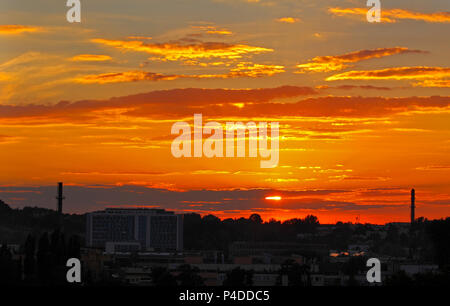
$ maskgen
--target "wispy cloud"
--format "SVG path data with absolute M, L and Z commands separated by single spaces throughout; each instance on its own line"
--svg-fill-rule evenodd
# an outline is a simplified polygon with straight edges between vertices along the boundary
M 318 56 L 311 59 L 308 63 L 302 64 L 295 66 L 300 69 L 297 73 L 314 72 L 323 72 L 336 71 L 341 70 L 348 67 L 347 63 L 355 63 L 361 61 L 375 58 L 379 58 L 389 56 L 397 54 L 416 53 L 427 53 L 426 51 L 416 50 L 411 50 L 405 47 L 394 47 L 390 48 L 382 48 L 365 50 L 361 50 L 340 55 L 332 56 Z
M 426 87 L 445 88 L 450 88 L 450 79 L 446 80 L 435 80 L 431 79 L 433 80 L 424 80 L 419 82 L 413 83 L 413 86 L 418 87 Z
M 286 23 L 291 24 L 300 22 L 300 19 L 295 17 L 282 17 L 277 19 L 276 20 L 276 21 L 282 23 Z
M 121 83 L 143 81 L 169 81 L 182 78 L 203 79 L 223 79 L 245 77 L 257 78 L 261 77 L 270 76 L 284 72 L 284 66 L 274 65 L 255 64 L 250 62 L 240 62 L 228 72 L 221 74 L 208 74 L 186 75 L 169 74 L 169 75 L 151 72 L 139 71 L 130 71 L 114 73 L 108 73 L 85 75 L 74 78 L 73 81 L 77 83 L 90 84 L 98 84 Z
M 216 75 L 204 75 L 194 76 L 197 78 L 226 78 L 247 77 L 251 77 L 255 78 L 259 77 L 270 76 L 280 73 L 284 72 L 284 66 L 278 65 L 273 65 L 257 64 L 249 62 L 241 62 L 236 65 L 236 67 L 231 69 L 228 73 Z
M 417 12 L 401 9 L 382 9 L 381 16 L 381 22 L 393 23 L 399 20 L 418 20 L 433 23 L 446 23 L 450 22 L 450 12 L 446 12 L 426 13 Z M 336 7 L 332 8 L 329 8 L 328 11 L 333 14 L 339 16 L 358 16 L 364 18 L 366 21 L 367 8 L 345 8 Z
M 0 25 L 0 35 L 16 35 L 20 34 L 27 33 L 37 32 L 42 30 L 42 28 L 33 26 L 19 25 Z
M 378 70 L 373 70 L 351 71 L 346 72 L 330 76 L 326 79 L 327 81 L 348 80 L 394 80 L 427 79 L 432 79 L 450 77 L 450 68 L 442 67 L 428 67 L 421 66 L 417 67 L 401 67 L 389 68 Z
M 6 135 L 0 135 L 0 145 L 5 144 L 11 144 L 19 142 L 20 139 L 22 139 L 22 137 L 18 137 Z
M 2 82 L 10 80 L 11 78 L 9 74 L 2 72 L 0 72 L 0 82 Z
M 242 44 L 232 44 L 220 42 L 196 42 L 187 44 L 179 42 L 159 43 L 150 44 L 137 40 L 131 40 L 127 41 L 121 40 L 93 39 L 92 42 L 93 42 L 117 48 L 123 50 L 143 52 L 156 56 L 150 59 L 158 60 L 175 61 L 180 61 L 206 59 L 218 58 L 231 60 L 240 59 L 246 55 L 265 53 L 275 51 L 272 49 Z
M 208 34 L 221 35 L 232 35 L 233 33 L 233 32 L 225 28 L 219 28 L 215 26 L 211 25 L 194 25 L 190 28 L 202 30 Z
M 332 86 L 324 85 L 320 85 L 315 87 L 318 89 L 323 90 L 330 90 L 334 89 L 341 90 L 351 90 L 355 89 L 374 90 L 378 90 L 389 91 L 395 89 L 391 87 L 376 86 L 370 85 L 346 85 Z
M 423 170 L 427 171 L 438 170 L 450 170 L 450 165 L 430 165 L 432 166 L 417 167 L 416 170 Z
M 77 61 L 84 62 L 82 61 L 90 62 L 109 61 L 113 59 L 110 56 L 106 55 L 87 54 L 79 54 L 69 59 L 72 61 Z
M 94 74 L 81 76 L 74 78 L 73 81 L 77 83 L 88 84 L 98 84 L 121 83 L 141 81 L 154 81 L 173 80 L 182 77 L 177 75 L 166 75 L 157 73 L 140 71 L 125 71 L 127 72 Z
M 63 102 L 53 105 L 39 105 L 33 104 L 20 106 L 6 105 L 0 105 L 0 120 L 5 124 L 24 124 L 23 118 L 27 118 L 27 124 L 65 122 L 84 123 L 110 121 L 114 113 L 118 114 L 132 124 L 134 118 L 144 118 L 158 120 L 163 120 L 177 118 L 186 118 L 192 116 L 193 109 L 210 115 L 221 120 L 226 120 L 230 118 L 292 118 L 299 117 L 294 120 L 304 120 L 309 117 L 367 118 L 384 117 L 389 115 L 419 111 L 448 112 L 450 105 L 450 97 L 412 97 L 408 98 L 356 97 L 336 97 L 330 96 L 304 99 L 295 103 L 282 103 L 275 100 L 282 98 L 311 95 L 317 93 L 311 88 L 286 86 L 285 87 L 247 90 L 205 89 L 178 89 L 163 91 L 155 91 L 144 94 L 120 97 L 108 100 L 88 100 L 73 102 Z M 328 132 L 338 130 L 343 133 L 352 131 L 336 125 L 333 130 L 325 129 L 316 129 L 312 131 L 328 139 L 337 135 L 329 135 Z M 309 135 L 307 129 L 300 131 L 293 130 L 296 136 Z

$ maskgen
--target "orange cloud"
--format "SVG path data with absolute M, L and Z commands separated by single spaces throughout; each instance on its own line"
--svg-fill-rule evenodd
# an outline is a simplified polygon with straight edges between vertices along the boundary
M 215 29 L 217 30 L 208 30 L 207 33 L 210 34 L 228 35 L 232 35 L 234 33 L 228 30 L 219 30 Z
M 425 111 L 429 109 L 436 111 L 440 109 L 448 112 L 450 104 L 450 97 L 430 97 L 420 98 L 416 97 L 406 98 L 390 98 L 374 97 L 370 98 L 356 97 L 331 97 L 310 98 L 294 103 L 277 103 L 273 102 L 261 103 L 245 103 L 239 107 L 229 103 L 221 105 L 205 101 L 206 104 L 199 105 L 195 103 L 197 110 L 218 118 L 237 117 L 261 117 L 265 118 L 288 117 L 347 117 L 345 118 L 377 117 L 400 113 L 405 113 L 418 110 Z M 168 114 L 167 105 L 153 104 L 149 103 L 138 107 L 132 106 L 132 110 L 127 111 L 124 115 L 142 117 L 163 118 Z M 192 106 L 188 103 L 176 103 L 176 109 L 170 111 L 170 117 L 186 117 L 192 115 Z
M 0 135 L 0 144 L 7 144 L 16 143 L 22 138 L 20 137 L 16 137 L 5 135 Z
M 147 36 L 129 36 L 126 38 L 136 40 L 149 40 L 154 38 Z
M 166 75 L 157 73 L 141 71 L 130 71 L 115 73 L 106 73 L 94 75 L 86 75 L 74 78 L 73 81 L 77 83 L 88 84 L 97 84 L 120 83 L 143 81 L 164 81 L 173 80 L 181 78 L 206 79 L 214 79 L 212 78 L 222 79 L 244 77 L 250 77 L 255 78 L 274 75 L 285 71 L 283 66 L 273 65 L 255 64 L 248 62 L 239 62 L 236 67 L 231 69 L 228 73 L 220 74 L 210 74 L 188 75 Z
M 197 29 L 203 30 L 207 33 L 209 34 L 224 35 L 232 35 L 233 33 L 233 32 L 227 29 L 220 29 L 214 26 L 209 25 L 207 26 L 199 25 L 201 26 L 191 26 L 192 28 Z
M 418 20 L 433 23 L 446 23 L 450 22 L 450 12 L 423 13 L 410 11 L 402 9 L 382 9 L 381 14 L 381 22 L 395 23 L 398 19 L 413 20 Z M 340 16 L 351 15 L 362 16 L 366 21 L 367 8 L 344 8 L 337 7 L 333 8 L 329 8 L 329 12 L 335 15 Z
M 113 59 L 109 56 L 107 55 L 103 55 L 85 54 L 81 54 L 76 56 L 75 56 L 70 59 L 72 61 L 87 61 L 89 62 L 108 61 Z
M 128 41 L 117 40 L 97 39 L 92 39 L 93 42 L 117 48 L 123 50 L 128 50 L 144 52 L 157 56 L 155 59 L 172 61 L 179 61 L 203 59 L 220 58 L 232 60 L 241 58 L 245 55 L 273 52 L 275 50 L 266 48 L 246 45 L 244 44 L 232 44 L 216 42 L 197 42 L 189 44 L 183 44 L 178 42 L 162 43 L 149 44 L 138 40 Z
M 10 80 L 10 76 L 6 73 L 2 72 L 0 72 L 0 82 L 6 81 Z
M 398 67 L 394 68 L 389 68 L 380 70 L 358 71 L 350 71 L 338 74 L 331 76 L 326 79 L 327 81 L 346 80 L 394 80 L 417 79 L 432 79 L 450 77 L 450 68 L 440 67 Z
M 35 32 L 42 30 L 38 27 L 21 25 L 0 25 L 0 35 L 16 35 L 18 34 Z
M 138 71 L 126 71 L 128 72 L 112 73 L 107 73 L 95 75 L 87 75 L 75 78 L 74 81 L 78 83 L 87 84 L 98 84 L 121 83 L 127 82 L 146 81 L 152 81 L 173 80 L 178 78 L 181 76 L 171 75 L 165 75 L 157 73 Z
M 248 62 L 244 62 L 238 64 L 236 68 L 231 69 L 229 75 L 232 77 L 239 77 L 243 76 L 248 77 L 253 77 L 272 76 L 272 75 L 284 72 L 284 66 L 278 65 L 253 64 Z
M 367 90 L 384 90 L 386 91 L 394 89 L 391 87 L 384 87 L 369 85 L 343 85 L 332 87 L 331 87 L 327 85 L 320 85 L 315 87 L 318 89 L 323 90 L 333 89 L 344 90 L 362 89 Z
M 284 17 L 276 19 L 277 22 L 286 23 L 292 24 L 295 23 L 299 22 L 300 20 L 299 18 L 291 17 Z
M 351 15 L 360 17 L 359 16 L 363 17 L 363 20 L 367 21 L 366 17 L 368 10 L 367 8 L 344 8 L 336 7 L 334 8 L 329 8 L 328 11 L 333 14 L 339 16 Z M 384 22 L 395 22 L 395 21 L 384 16 L 385 14 L 385 10 L 382 10 L 381 21 Z
M 450 164 L 449 166 L 445 165 L 430 165 L 432 166 L 417 167 L 416 170 L 428 170 L 426 171 L 433 170 L 450 170 Z
M 297 73 L 314 72 L 321 72 L 336 71 L 341 70 L 349 66 L 344 63 L 353 63 L 374 58 L 379 58 L 393 55 L 397 54 L 414 53 L 426 53 L 425 51 L 417 50 L 411 50 L 405 47 L 395 47 L 391 48 L 382 48 L 367 50 L 362 50 L 349 53 L 341 55 L 333 56 L 319 56 L 312 59 L 307 63 L 295 66 L 300 69 Z
M 202 79 L 203 78 L 224 78 L 251 77 L 255 78 L 267 76 L 271 76 L 280 73 L 285 72 L 284 67 L 279 65 L 274 65 L 254 64 L 250 62 L 239 62 L 236 67 L 231 69 L 228 73 L 222 74 L 201 75 L 187 76 L 186 77 L 198 78 Z
M 332 117 L 349 118 L 372 118 L 417 111 L 448 112 L 450 108 L 450 97 L 420 97 L 398 98 L 368 97 L 335 97 L 331 96 L 305 99 L 294 103 L 279 103 L 276 99 L 317 94 L 312 88 L 305 87 L 285 86 L 276 88 L 230 90 L 232 89 L 179 89 L 156 91 L 143 94 L 113 98 L 108 100 L 86 100 L 74 102 L 62 102 L 52 105 L 0 105 L 0 123 L 5 124 L 23 124 L 34 125 L 43 123 L 48 124 L 57 122 L 70 123 L 83 123 L 111 121 L 115 113 L 126 119 L 129 124 L 133 124 L 133 118 L 146 118 L 160 121 L 170 119 L 192 117 L 193 110 L 207 114 L 212 118 L 220 118 L 224 120 L 235 117 L 244 118 L 295 118 L 300 121 L 307 117 L 315 117 L 328 118 Z M 329 129 L 315 129 L 313 130 L 330 139 Z M 295 129 L 291 131 L 299 133 L 299 137 L 308 132 L 304 130 L 300 131 Z M 337 129 L 343 132 L 348 131 L 343 127 L 335 126 L 333 130 Z
M 429 87 L 446 88 L 450 88 L 450 80 L 423 80 L 425 81 L 418 82 L 413 84 L 413 86 L 420 87 Z

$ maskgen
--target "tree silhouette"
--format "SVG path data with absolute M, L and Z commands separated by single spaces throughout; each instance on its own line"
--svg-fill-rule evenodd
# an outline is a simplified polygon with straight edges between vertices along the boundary
M 152 267 L 151 270 L 151 277 L 154 285 L 157 286 L 175 286 L 177 285 L 176 278 L 169 272 L 167 268 L 163 267 Z
M 0 284 L 7 284 L 11 282 L 12 279 L 13 281 L 14 276 L 13 263 L 12 259 L 12 255 L 9 249 L 8 248 L 6 243 L 3 243 L 1 247 L 0 248 Z
M 198 274 L 200 270 L 199 269 L 195 267 L 191 267 L 190 265 L 186 264 L 187 265 L 182 265 L 179 267 L 180 273 L 177 277 L 178 283 L 179 281 L 180 286 L 193 287 L 204 286 L 204 281 L 200 275 Z
M 78 235 L 74 235 L 70 237 L 69 240 L 67 248 L 67 257 L 70 258 L 80 258 L 81 256 L 81 247 L 80 238 Z
M 25 243 L 24 248 L 25 255 L 24 262 L 24 272 L 25 280 L 29 282 L 33 280 L 34 279 L 36 266 L 35 253 L 36 242 L 35 237 L 30 234 L 29 234 Z
M 366 258 L 362 256 L 352 256 L 354 257 L 350 257 L 348 261 L 342 266 L 342 272 L 347 275 L 349 276 L 348 286 L 355 286 L 359 284 L 355 281 L 355 276 L 361 271 L 365 271 L 366 269 L 366 264 L 367 258 Z
M 288 279 L 288 286 L 311 286 L 311 282 L 309 268 L 307 265 L 301 265 L 291 259 L 289 259 L 282 263 L 281 267 L 277 281 L 277 285 L 281 285 L 281 282 L 283 275 L 286 275 Z
M 437 263 L 438 263 L 442 270 L 450 270 L 450 218 L 445 219 L 429 221 L 426 231 L 432 242 L 435 255 L 435 259 Z
M 48 283 L 50 279 L 51 271 L 51 261 L 50 246 L 47 231 L 41 235 L 39 240 L 37 254 L 37 274 L 40 281 L 44 283 Z
M 52 255 L 53 261 L 53 265 L 64 265 L 66 261 L 66 249 L 64 235 L 65 234 L 61 233 L 59 229 L 56 229 L 56 230 L 52 232 L 50 240 L 50 251 Z
M 248 286 L 252 286 L 253 282 L 253 271 L 244 270 L 239 267 L 237 267 L 232 270 L 226 274 L 226 278 L 223 283 L 223 286 L 239 287 Z
M 263 221 L 260 215 L 258 214 L 252 214 L 249 218 L 250 221 L 256 224 L 262 224 L 263 222 Z

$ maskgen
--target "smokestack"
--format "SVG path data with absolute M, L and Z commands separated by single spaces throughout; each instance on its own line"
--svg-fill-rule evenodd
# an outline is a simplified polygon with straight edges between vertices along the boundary
M 59 215 L 62 215 L 63 201 L 64 200 L 63 193 L 63 184 L 64 183 L 60 182 L 58 184 L 58 193 L 56 198 L 57 200 L 57 210 Z
M 411 192 L 411 226 L 414 223 L 415 219 L 415 189 L 412 189 Z

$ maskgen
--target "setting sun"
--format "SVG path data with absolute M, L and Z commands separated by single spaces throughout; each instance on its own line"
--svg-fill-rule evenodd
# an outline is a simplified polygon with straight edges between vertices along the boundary
M 267 200 L 272 200 L 279 201 L 281 200 L 281 196 L 268 196 L 264 198 Z

